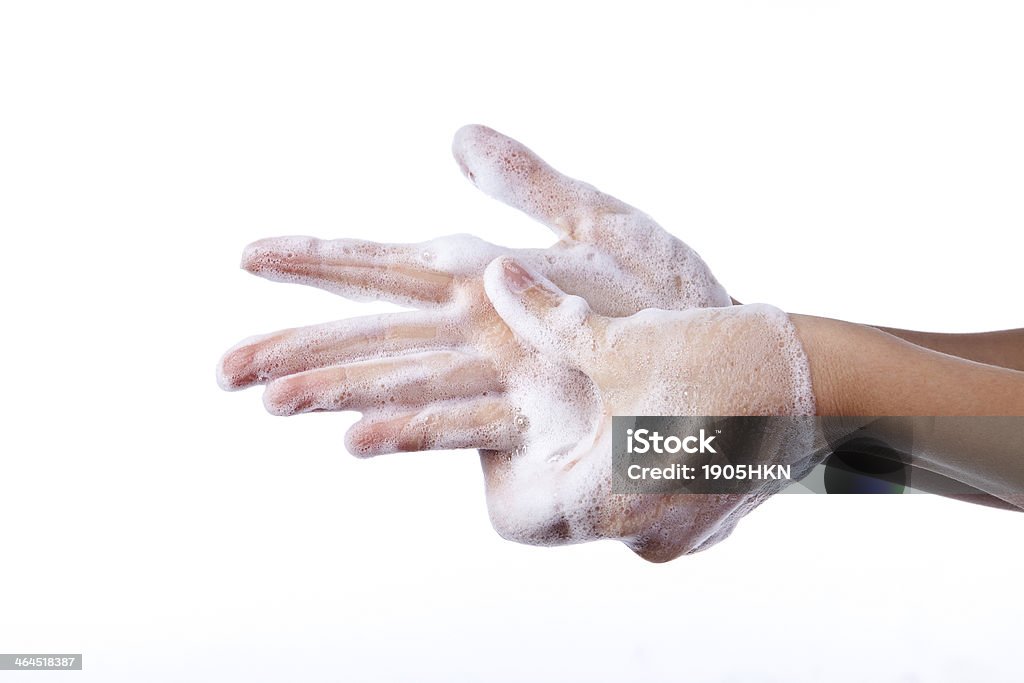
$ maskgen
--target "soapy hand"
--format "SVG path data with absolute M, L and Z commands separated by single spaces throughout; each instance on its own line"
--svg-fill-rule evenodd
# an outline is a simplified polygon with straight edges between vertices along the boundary
M 506 256 L 493 261 L 485 271 L 485 287 L 489 300 L 532 360 L 532 370 L 504 376 L 509 401 L 525 419 L 517 448 L 511 455 L 483 454 L 492 522 L 506 538 L 537 544 L 619 538 L 647 559 L 662 561 L 705 548 L 727 536 L 740 518 L 777 489 L 775 482 L 729 494 L 613 494 L 611 489 L 612 415 L 669 415 L 688 416 L 773 415 L 814 416 L 815 404 L 807 358 L 787 314 L 762 304 L 681 311 L 646 310 L 625 318 L 605 317 L 591 310 L 584 298 L 566 295 L 542 275 Z M 740 449 L 750 465 L 795 465 L 798 473 L 810 466 L 815 436 L 810 422 L 806 427 L 780 431 L 754 448 Z
M 539 270 L 565 291 L 585 297 L 595 312 L 620 317 L 647 308 L 676 309 L 730 305 L 729 297 L 697 254 L 643 213 L 586 184 L 559 174 L 523 145 L 484 126 L 466 126 L 456 134 L 452 149 L 462 172 L 482 190 L 545 224 L 559 236 L 559 242 L 546 249 L 509 250 L 463 234 L 417 244 L 389 245 L 356 240 L 325 241 L 307 237 L 271 238 L 254 243 L 244 251 L 242 267 L 266 278 L 315 286 L 355 299 L 380 299 L 418 307 L 420 311 L 360 318 L 283 331 L 246 340 L 227 353 L 218 368 L 218 381 L 227 390 L 268 383 L 264 401 L 269 411 L 279 414 L 324 410 L 360 410 L 365 417 L 348 435 L 349 448 L 363 454 L 435 448 L 509 448 L 516 434 L 509 432 L 509 409 L 497 367 L 513 372 L 525 356 L 485 297 L 482 275 L 486 265 L 498 256 L 511 255 Z M 360 435 L 381 430 L 391 424 L 393 438 L 370 443 Z
M 521 144 L 479 125 L 458 132 L 452 149 L 464 173 L 482 190 L 547 224 L 561 239 L 545 250 L 509 250 L 463 235 L 412 245 L 385 245 L 353 240 L 322 241 L 306 237 L 266 239 L 246 248 L 242 267 L 267 278 L 313 285 L 353 298 L 382 299 L 421 307 L 420 311 L 362 318 L 279 332 L 243 342 L 222 358 L 219 383 L 230 390 L 266 382 L 265 405 L 275 414 L 354 409 L 364 414 L 345 439 L 356 455 L 431 449 L 480 448 L 492 521 L 502 536 L 527 543 L 551 544 L 619 537 L 649 559 L 665 559 L 709 545 L 725 534 L 753 497 L 615 497 L 609 492 L 610 454 L 606 444 L 610 414 L 765 414 L 807 411 L 807 404 L 794 403 L 794 378 L 768 390 L 750 374 L 733 375 L 746 337 L 785 329 L 779 313 L 760 308 L 720 309 L 672 321 L 670 334 L 658 327 L 669 320 L 645 313 L 612 335 L 614 346 L 598 346 L 583 320 L 602 321 L 650 308 L 679 310 L 728 305 L 731 300 L 695 252 L 637 210 L 585 184 L 560 175 Z M 576 295 L 559 304 L 547 329 L 537 316 L 518 316 L 535 297 L 562 297 L 562 290 Z M 652 356 L 673 333 L 691 340 L 672 349 L 671 357 Z M 528 283 L 522 303 L 506 291 L 505 281 Z M 580 338 L 593 345 L 587 357 L 577 357 Z M 626 342 L 634 334 L 648 335 L 646 347 Z M 678 374 L 674 386 L 667 377 L 646 376 L 659 370 Z

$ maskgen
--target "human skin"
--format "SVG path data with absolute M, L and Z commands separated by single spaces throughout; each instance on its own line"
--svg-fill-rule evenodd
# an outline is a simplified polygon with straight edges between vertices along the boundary
M 414 312 L 360 318 L 273 333 L 243 341 L 225 355 L 218 369 L 218 382 L 230 390 L 268 383 L 264 401 L 271 412 L 282 414 L 320 410 L 364 409 L 364 418 L 350 434 L 349 447 L 360 450 L 360 433 L 382 419 L 395 425 L 395 416 L 372 409 L 375 378 L 387 369 L 444 368 L 445 394 L 432 394 L 433 401 L 482 396 L 454 407 L 450 404 L 432 418 L 447 427 L 415 444 L 405 437 L 393 449 L 477 447 L 504 448 L 515 435 L 497 427 L 489 444 L 465 444 L 464 426 L 502 425 L 511 408 L 502 398 L 495 366 L 509 367 L 525 358 L 487 300 L 482 277 L 485 266 L 498 256 L 512 256 L 548 277 L 562 290 L 584 297 L 595 313 L 622 317 L 646 308 L 673 310 L 729 305 L 729 297 L 697 254 L 642 212 L 584 183 L 560 174 L 522 144 L 483 126 L 466 126 L 456 134 L 452 149 L 461 170 L 478 188 L 548 226 L 560 239 L 547 249 L 507 249 L 461 234 L 416 244 L 381 244 L 358 240 L 320 240 L 309 237 L 272 238 L 249 245 L 243 253 L 242 267 L 267 279 L 311 285 L 355 299 L 380 299 L 421 309 Z M 424 380 L 407 380 L 391 387 L 390 403 L 417 411 L 416 395 Z M 300 379 L 307 385 L 337 386 L 344 381 L 349 388 L 332 396 L 320 391 L 316 400 L 304 400 L 293 390 Z
M 918 346 L 961 358 L 999 367 L 1024 371 L 1024 329 L 1014 329 L 968 333 L 942 333 L 919 331 L 881 326 L 872 326 L 877 329 Z M 733 298 L 732 303 L 736 305 L 742 303 Z
M 285 414 L 321 409 L 356 409 L 371 414 L 347 436 L 350 450 L 361 455 L 429 448 L 456 438 L 461 447 L 480 447 L 490 516 L 497 532 L 509 539 L 539 546 L 617 538 L 649 561 L 664 561 L 709 547 L 727 536 L 741 518 L 780 487 L 774 479 L 741 494 L 614 494 L 611 489 L 611 423 L 613 415 L 814 415 L 808 367 L 794 329 L 783 312 L 761 304 L 669 311 L 648 309 L 623 318 L 598 315 L 583 298 L 566 294 L 537 271 L 507 256 L 490 262 L 483 276 L 485 298 L 477 305 L 488 306 L 494 317 L 477 316 L 478 333 L 494 364 L 467 369 L 465 376 L 453 378 L 450 354 L 415 354 L 299 372 L 271 381 L 265 394 L 270 411 Z M 810 433 L 781 434 L 771 447 L 751 449 L 750 464 L 809 465 Z M 389 402 L 396 397 L 406 405 L 396 409 Z M 506 406 L 486 413 L 480 406 Z M 470 375 L 494 384 L 469 382 Z
M 973 333 L 937 333 L 908 330 L 878 326 L 877 329 L 910 342 L 912 344 L 957 357 L 982 363 L 1024 372 L 1024 329 L 1018 329 Z
M 583 183 L 562 176 L 521 145 L 489 129 L 473 125 L 458 132 L 453 148 L 461 169 L 480 189 L 542 221 L 561 238 L 546 250 L 507 250 L 464 236 L 411 245 L 384 245 L 352 240 L 323 241 L 305 237 L 264 240 L 249 246 L 243 256 L 243 267 L 264 277 L 318 286 L 354 298 L 380 298 L 424 308 L 419 312 L 369 317 L 247 339 L 224 356 L 217 373 L 222 386 L 231 390 L 266 383 L 265 404 L 271 412 L 282 415 L 324 410 L 360 410 L 364 416 L 345 437 L 350 451 L 363 456 L 399 451 L 457 448 L 480 448 L 492 521 L 504 536 L 531 543 L 560 543 L 618 537 L 649 559 L 663 560 L 707 545 L 727 533 L 744 501 L 703 496 L 672 506 L 632 503 L 628 513 L 619 499 L 591 509 L 581 499 L 600 499 L 608 486 L 596 448 L 585 449 L 589 468 L 572 466 L 573 474 L 542 464 L 555 457 L 579 463 L 572 451 L 603 422 L 601 397 L 578 369 L 553 362 L 520 341 L 489 299 L 484 287 L 483 270 L 498 256 L 512 254 L 556 290 L 580 294 L 594 316 L 625 316 L 643 309 L 682 310 L 729 305 L 728 295 L 696 254 L 643 213 Z M 702 414 L 766 410 L 785 413 L 792 401 L 781 388 L 753 400 L 743 395 L 714 409 L 710 402 L 689 410 Z M 514 380 L 531 374 L 540 379 L 533 394 Z M 671 535 L 660 521 L 670 515 L 682 530 Z M 528 472 L 516 465 L 528 457 L 539 465 Z M 523 404 L 535 403 L 536 393 L 543 394 L 543 410 Z M 683 406 L 664 405 L 665 412 L 679 412 Z M 650 532 L 654 525 L 662 530 L 656 539 Z
M 1024 389 L 1021 385 L 1024 366 L 1024 329 L 971 333 L 936 333 L 858 324 L 807 315 L 791 314 L 810 357 L 820 414 L 839 416 L 1024 416 Z M 907 457 L 913 450 L 912 467 L 936 476 L 913 476 L 921 489 L 928 491 L 933 483 L 936 492 L 968 502 L 1012 509 L 1022 508 L 1024 453 L 1017 431 L 1004 432 L 1002 426 L 1023 423 L 1002 421 L 995 430 L 990 420 L 944 420 L 940 425 L 956 425 L 958 437 L 939 430 L 917 430 L 914 444 L 902 443 L 908 430 L 892 430 L 874 435 Z M 949 486 L 951 481 L 967 485 L 972 491 L 961 486 Z
M 790 314 L 809 360 L 819 414 L 837 416 L 933 416 L 960 417 L 997 416 L 1024 416 L 1024 372 L 970 360 L 915 344 L 874 327 L 811 316 Z M 1024 420 L 997 422 L 1017 429 L 994 429 L 992 420 L 938 421 L 940 425 L 956 425 L 956 435 L 947 428 L 917 434 L 913 445 L 914 465 L 965 484 L 1019 508 L 1024 504 L 1024 435 L 1019 428 Z M 897 432 L 879 435 L 897 448 L 901 446 Z
M 613 414 L 794 414 L 793 381 L 751 387 L 751 358 L 772 359 L 764 340 L 779 331 L 779 318 L 758 317 L 750 307 L 733 306 L 698 256 L 639 211 L 584 184 L 561 176 L 523 146 L 483 127 L 467 127 L 456 137 L 455 152 L 461 168 L 481 189 L 543 221 L 561 237 L 557 245 L 546 250 L 508 250 L 464 236 L 411 245 L 384 245 L 352 240 L 322 241 L 304 237 L 263 240 L 246 249 L 242 267 L 264 277 L 313 285 L 355 298 L 378 298 L 424 307 L 419 312 L 377 316 L 276 333 L 244 342 L 226 355 L 218 371 L 222 386 L 233 389 L 266 383 L 265 403 L 271 412 L 283 415 L 322 410 L 360 410 L 364 417 L 347 435 L 348 449 L 359 455 L 443 448 L 480 448 L 492 521 L 503 536 L 528 543 L 552 544 L 606 538 L 619 538 L 645 558 L 660 561 L 707 547 L 722 538 L 768 491 L 745 497 L 659 497 L 659 502 L 610 496 L 603 476 L 605 418 Z M 670 309 L 653 325 L 642 316 L 628 326 L 646 343 L 624 354 L 622 344 L 602 362 L 583 370 L 584 359 L 537 352 L 544 336 L 524 341 L 525 328 L 499 314 L 493 296 L 516 268 L 532 283 L 524 291 L 566 298 L 561 289 L 580 296 L 569 298 L 576 313 L 589 320 L 625 319 L 642 308 Z M 686 377 L 705 371 L 721 390 L 705 394 L 702 401 L 653 400 L 644 386 L 676 386 L 665 397 L 685 395 Z M 686 354 L 664 340 L 688 337 Z M 662 373 L 642 379 L 644 363 Z M 621 362 L 624 375 L 603 371 Z M 491 291 L 485 286 L 485 269 L 491 272 Z M 634 393 L 621 389 L 627 377 Z M 575 336 L 571 327 L 562 328 L 565 337 Z M 558 442 L 536 436 L 558 435 Z

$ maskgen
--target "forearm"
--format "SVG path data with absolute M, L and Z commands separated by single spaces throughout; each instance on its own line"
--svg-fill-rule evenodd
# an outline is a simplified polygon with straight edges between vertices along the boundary
M 912 465 L 951 478 L 1022 508 L 1024 501 L 1024 417 L 1024 398 L 1024 372 L 982 364 L 927 349 L 870 327 L 821 318 L 793 315 L 792 319 L 808 356 L 819 415 L 848 416 L 851 430 L 861 426 L 855 416 L 900 416 L 895 420 L 876 420 L 871 429 L 882 430 L 877 436 L 897 450 L 912 454 Z M 938 420 L 916 419 L 912 416 L 945 416 Z
M 923 332 L 883 327 L 876 328 L 917 345 L 947 354 L 983 363 L 1016 370 L 1024 370 L 1024 329 L 1019 329 L 977 333 L 941 333 Z
M 826 415 L 925 415 L 1024 415 L 1024 372 L 980 363 L 922 347 L 872 327 L 812 316 L 791 315 L 808 356 L 819 413 Z

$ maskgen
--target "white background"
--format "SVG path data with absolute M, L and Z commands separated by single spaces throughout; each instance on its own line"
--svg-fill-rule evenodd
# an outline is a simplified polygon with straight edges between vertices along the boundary
M 386 4 L 222 2 L 4 2 L 0 7 L 0 224 L 4 248 L 0 479 L 0 652 L 84 652 L 85 672 L 0 675 L 0 681 L 459 681 L 1019 681 L 1023 516 L 926 497 L 783 496 L 768 502 L 712 551 L 656 567 L 613 542 L 549 550 L 499 540 L 487 523 L 477 456 L 469 452 L 425 453 L 358 461 L 345 453 L 341 437 L 354 414 L 322 414 L 283 419 L 264 414 L 258 390 L 229 395 L 215 387 L 214 365 L 224 349 L 249 334 L 383 310 L 385 305 L 354 305 L 323 292 L 264 282 L 236 269 L 242 246 L 260 237 L 291 233 L 411 241 L 465 231 L 509 246 L 551 243 L 544 228 L 476 192 L 450 159 L 450 135 L 464 123 L 483 122 L 524 141 L 556 166 L 640 207 L 699 251 L 734 296 L 796 311 L 882 324 L 947 331 L 1020 327 L 1024 166 L 1024 15 L 1018 2 L 753 2 L 683 4 L 670 13 L 667 3 Z

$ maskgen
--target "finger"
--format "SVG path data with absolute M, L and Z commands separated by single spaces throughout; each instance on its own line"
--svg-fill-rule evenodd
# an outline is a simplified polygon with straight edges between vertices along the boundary
M 346 447 L 356 457 L 368 457 L 387 453 L 452 449 L 512 450 L 520 444 L 522 439 L 522 421 L 510 404 L 500 397 L 488 397 L 467 401 L 458 401 L 432 406 L 427 409 L 399 414 L 376 413 L 368 415 L 351 427 L 346 436 Z
M 461 338 L 458 327 L 454 322 L 434 312 L 410 312 L 359 317 L 319 325 L 285 330 L 245 340 L 228 351 L 220 361 L 217 371 L 218 382 L 224 390 L 236 390 L 303 371 L 378 357 L 456 346 Z
M 542 275 L 512 258 L 500 256 L 485 269 L 484 284 L 487 295 L 498 314 L 515 334 L 527 344 L 547 355 L 571 366 L 585 369 L 594 362 L 597 350 L 595 326 L 600 320 L 583 298 L 564 293 Z
M 279 378 L 269 383 L 264 394 L 264 403 L 268 411 L 276 415 L 291 415 L 304 412 L 353 410 L 360 411 L 400 408 L 413 408 L 444 401 L 496 394 L 501 390 L 496 370 L 489 360 L 461 352 L 444 351 L 419 353 L 383 359 L 364 361 L 313 370 Z
M 327 290 L 354 300 L 382 300 L 412 306 L 435 305 L 447 302 L 452 296 L 454 275 L 431 265 L 433 254 L 425 250 L 423 245 L 391 245 L 351 239 L 323 240 L 311 237 L 294 236 L 263 239 L 248 245 L 243 253 L 241 265 L 245 270 L 270 280 L 303 284 Z
M 578 238 L 578 228 L 602 214 L 613 213 L 632 213 L 636 210 L 616 198 L 601 192 L 592 186 L 559 173 L 523 144 L 483 125 L 468 125 L 456 132 L 453 144 L 453 153 L 463 173 L 486 194 L 523 212 L 547 226 L 560 237 Z

